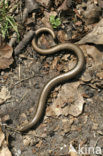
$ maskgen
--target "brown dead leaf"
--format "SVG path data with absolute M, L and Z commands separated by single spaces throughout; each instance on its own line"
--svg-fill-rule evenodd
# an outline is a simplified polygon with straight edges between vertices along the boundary
M 103 19 L 101 19 L 99 23 L 96 25 L 92 31 L 93 32 L 91 32 L 84 37 L 78 42 L 77 43 L 81 44 L 90 43 L 99 44 L 103 44 Z
M 55 3 L 56 7 L 60 6 L 63 2 L 63 0 L 55 0 Z
M 81 26 L 82 24 L 82 22 L 80 21 L 78 21 L 74 24 L 77 26 Z
M 103 67 L 102 69 L 103 65 L 103 49 L 101 45 L 97 45 L 99 46 L 95 45 L 96 46 L 91 45 L 81 45 L 80 47 L 83 51 L 86 57 L 86 69 L 84 73 L 82 74 L 81 79 L 82 81 L 87 82 L 91 81 L 91 83 L 89 83 L 90 86 L 95 89 L 98 87 L 103 88 L 103 82 L 100 80 L 103 80 L 103 69 L 102 71 Z M 88 95 L 87 95 L 84 93 L 83 92 L 83 97 L 88 98 Z M 94 77 L 97 77 L 95 80 Z M 96 82 L 96 81 L 100 81 L 101 82 Z
M 5 142 L 5 136 L 1 129 L 1 126 L 0 128 L 0 156 L 12 156 L 12 155 L 8 148 L 7 144 L 8 144 L 6 140 Z
M 0 47 L 0 69 L 4 69 L 9 68 L 9 67 L 13 62 L 12 54 L 13 52 L 13 48 L 11 47 L 7 44 L 3 43 Z
M 68 36 L 66 32 L 62 30 L 59 30 L 57 34 L 57 37 L 60 42 L 63 43 L 66 41 L 68 41 Z
M 98 4 L 98 0 L 94 0 L 94 4 Z
M 30 146 L 28 145 L 33 146 L 35 144 L 36 146 L 37 141 L 36 137 L 35 139 L 36 133 L 35 131 L 29 131 L 27 135 L 23 136 L 23 142 L 24 146 L 28 146 L 26 147 Z
M 103 71 L 96 74 L 96 75 L 99 79 L 103 80 Z
M 23 142 L 24 146 L 29 146 L 31 143 L 31 139 L 32 141 L 31 137 L 26 135 L 24 139 L 23 138 Z
M 0 156 L 12 156 L 10 151 L 9 150 L 7 146 L 5 147 L 4 145 L 0 151 Z
M 6 87 L 4 86 L 3 86 L 0 92 L 0 104 L 4 103 L 7 99 L 11 98 L 10 93 Z
M 81 80 L 85 82 L 89 82 L 93 79 L 92 78 L 88 69 L 83 73 L 82 77 L 81 75 Z
M 79 47 L 83 50 L 83 52 L 87 54 L 88 57 L 92 59 L 92 63 L 91 61 L 92 65 L 92 66 L 96 66 L 102 64 L 103 60 L 103 50 L 101 50 L 101 51 L 94 46 L 90 45 L 83 45 Z
M 62 129 L 63 133 L 68 133 L 70 131 L 71 127 L 71 125 L 72 125 L 74 121 L 74 117 L 70 117 L 69 119 L 64 118 L 66 119 L 62 119 L 62 123 L 63 131 Z
M 58 9 L 59 10 L 57 11 L 68 10 L 68 7 L 69 9 L 72 3 L 72 0 L 64 0 L 64 1 Z
M 52 69 L 56 69 L 58 61 L 58 57 L 55 57 L 53 61 L 52 60 L 52 64 L 50 68 Z
M 2 118 L 2 121 L 5 122 L 6 122 L 10 120 L 10 116 L 7 114 L 8 115 L 4 115 Z
M 84 101 L 82 96 L 78 89 L 78 87 L 80 84 L 80 82 L 74 82 L 72 83 L 66 84 L 62 86 L 60 93 L 59 91 L 58 97 L 54 100 L 53 104 L 48 107 L 47 110 L 47 114 L 45 115 L 49 116 L 54 115 L 60 116 L 61 114 L 67 116 L 69 114 L 70 114 L 77 117 L 77 116 L 81 114 L 83 109 Z
M 1 126 L 0 129 L 0 147 L 1 147 L 5 138 L 5 136 L 1 129 Z
M 36 148 L 40 148 L 41 147 L 43 142 L 42 141 L 41 139 L 37 145 L 36 143 Z

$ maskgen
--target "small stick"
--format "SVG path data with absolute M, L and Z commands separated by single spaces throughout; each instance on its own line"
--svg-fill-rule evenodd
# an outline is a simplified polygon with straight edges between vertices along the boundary
M 21 65 L 19 63 L 19 81 L 21 77 Z
M 17 33 L 13 33 L 12 38 L 10 40 L 8 44 L 9 46 L 13 46 L 15 43 L 17 39 Z
M 26 91 L 22 97 L 19 102 L 19 104 L 22 102 L 26 95 L 27 95 L 28 91 Z
M 28 80 L 34 77 L 35 76 L 31 76 L 31 77 L 26 78 L 19 81 L 14 84 L 14 86 L 17 85 L 22 82 L 26 80 Z
M 20 53 L 28 43 L 33 37 L 35 33 L 33 30 L 31 30 L 25 34 L 23 40 L 22 38 L 22 42 L 21 40 L 20 42 L 16 47 L 14 50 L 14 54 L 16 55 L 20 54 Z

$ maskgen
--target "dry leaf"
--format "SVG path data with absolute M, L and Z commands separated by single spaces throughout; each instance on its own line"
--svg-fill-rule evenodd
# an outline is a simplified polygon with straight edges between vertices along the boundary
M 6 44 L 2 44 L 0 47 L 0 69 L 4 69 L 9 68 L 9 67 L 13 62 L 12 54 L 13 52 L 13 48 Z
M 58 9 L 58 11 L 67 10 L 69 9 L 67 8 L 70 8 L 72 4 L 72 0 L 64 0 L 64 1 Z
M 99 44 L 103 44 L 103 19 L 101 19 L 99 23 L 96 25 L 92 31 L 93 32 L 91 32 L 84 37 L 78 42 L 76 43 L 81 44 L 90 43 Z
M 66 32 L 62 30 L 59 30 L 57 36 L 58 40 L 62 43 L 63 43 L 69 40 L 68 36 Z
M 95 75 L 100 78 L 99 79 L 103 80 L 103 71 L 98 73 Z
M 8 148 L 7 144 L 8 144 L 6 140 L 5 142 L 5 136 L 1 129 L 1 126 L 0 128 L 0 156 L 12 156 L 12 155 Z
M 94 46 L 90 45 L 83 45 L 79 47 L 83 50 L 83 52 L 87 54 L 87 56 L 89 56 L 92 60 L 91 64 L 92 62 L 92 66 L 96 66 L 102 64 L 103 60 L 103 50 L 101 47 L 101 51 Z
M 1 150 L 0 151 L 0 156 L 12 156 L 12 155 L 7 146 L 3 146 Z
M 78 82 L 72 82 L 74 83 L 64 84 L 61 89 L 61 90 L 58 95 L 57 99 L 54 100 L 53 104 L 48 107 L 47 110 L 46 115 L 48 116 L 55 115 L 60 116 L 62 114 L 66 116 L 69 114 L 70 114 L 77 117 L 79 115 L 82 113 L 84 102 L 83 98 L 81 94 L 78 90 L 78 86 L 81 84 Z
M 56 69 L 58 61 L 58 57 L 55 57 L 53 61 L 52 60 L 52 64 L 50 68 L 52 69 Z
M 4 86 L 3 86 L 0 92 L 0 104 L 4 103 L 7 99 L 11 98 L 10 93 L 6 87 Z
M 63 2 L 63 0 L 55 0 L 55 3 L 56 7 L 60 6 Z
M 66 119 L 67 118 L 63 119 L 62 120 L 62 124 L 63 130 L 62 128 L 63 134 L 64 136 L 64 133 L 68 134 L 66 133 L 70 132 L 71 128 L 71 126 L 73 123 L 75 119 L 73 119 L 75 118 L 71 116 L 68 120 L 68 118 Z
M 81 80 L 85 82 L 89 82 L 93 79 L 92 78 L 88 69 L 82 74 L 81 79 Z
M 0 147 L 1 147 L 5 138 L 5 136 L 1 129 L 1 126 L 0 129 Z

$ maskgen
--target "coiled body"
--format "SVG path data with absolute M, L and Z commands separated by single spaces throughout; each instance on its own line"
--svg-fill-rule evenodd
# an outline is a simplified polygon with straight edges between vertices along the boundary
M 41 28 L 35 32 L 35 36 L 33 40 L 32 41 L 32 45 L 35 51 L 41 54 L 46 55 L 57 53 L 61 51 L 62 50 L 69 50 L 74 51 L 72 52 L 76 55 L 77 59 L 77 63 L 75 67 L 71 70 L 66 73 L 64 73 L 53 78 L 45 85 L 40 95 L 37 107 L 36 112 L 32 120 L 26 125 L 25 125 L 18 130 L 23 131 L 25 131 L 34 126 L 40 121 L 41 117 L 43 114 L 44 109 L 46 104 L 46 101 L 51 90 L 51 89 L 62 82 L 66 81 L 73 78 L 78 74 L 80 73 L 83 68 L 85 62 L 84 55 L 80 48 L 79 47 L 75 45 L 70 43 L 66 43 L 60 44 L 50 48 L 51 49 L 42 49 L 38 47 L 37 42 L 37 38 L 39 34 L 45 32 L 49 32 L 55 40 L 55 35 L 53 31 L 48 28 Z

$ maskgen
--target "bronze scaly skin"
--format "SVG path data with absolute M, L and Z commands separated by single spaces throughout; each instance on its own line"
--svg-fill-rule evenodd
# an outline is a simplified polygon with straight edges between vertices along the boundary
M 77 59 L 77 63 L 75 67 L 71 70 L 66 73 L 64 73 L 55 77 L 50 80 L 49 81 L 44 87 L 41 93 L 39 98 L 38 103 L 36 110 L 36 114 L 35 112 L 33 119 L 27 124 L 20 128 L 19 131 L 24 132 L 22 131 L 26 131 L 35 126 L 40 120 L 43 114 L 43 112 L 45 108 L 47 98 L 50 93 L 51 89 L 62 82 L 68 81 L 69 80 L 77 76 L 82 70 L 85 63 L 84 55 L 82 51 L 77 45 L 69 43 L 66 43 L 60 44 L 50 48 L 51 49 L 42 49 L 38 47 L 37 43 L 37 39 L 39 35 L 40 34 L 46 32 L 50 33 L 52 35 L 53 39 L 55 39 L 55 35 L 53 31 L 51 29 L 44 27 L 39 29 L 35 32 L 35 36 L 33 40 L 32 41 L 32 45 L 35 51 L 43 55 L 47 55 L 57 53 L 59 52 L 59 54 L 61 50 L 72 50 L 75 55 L 76 55 Z

